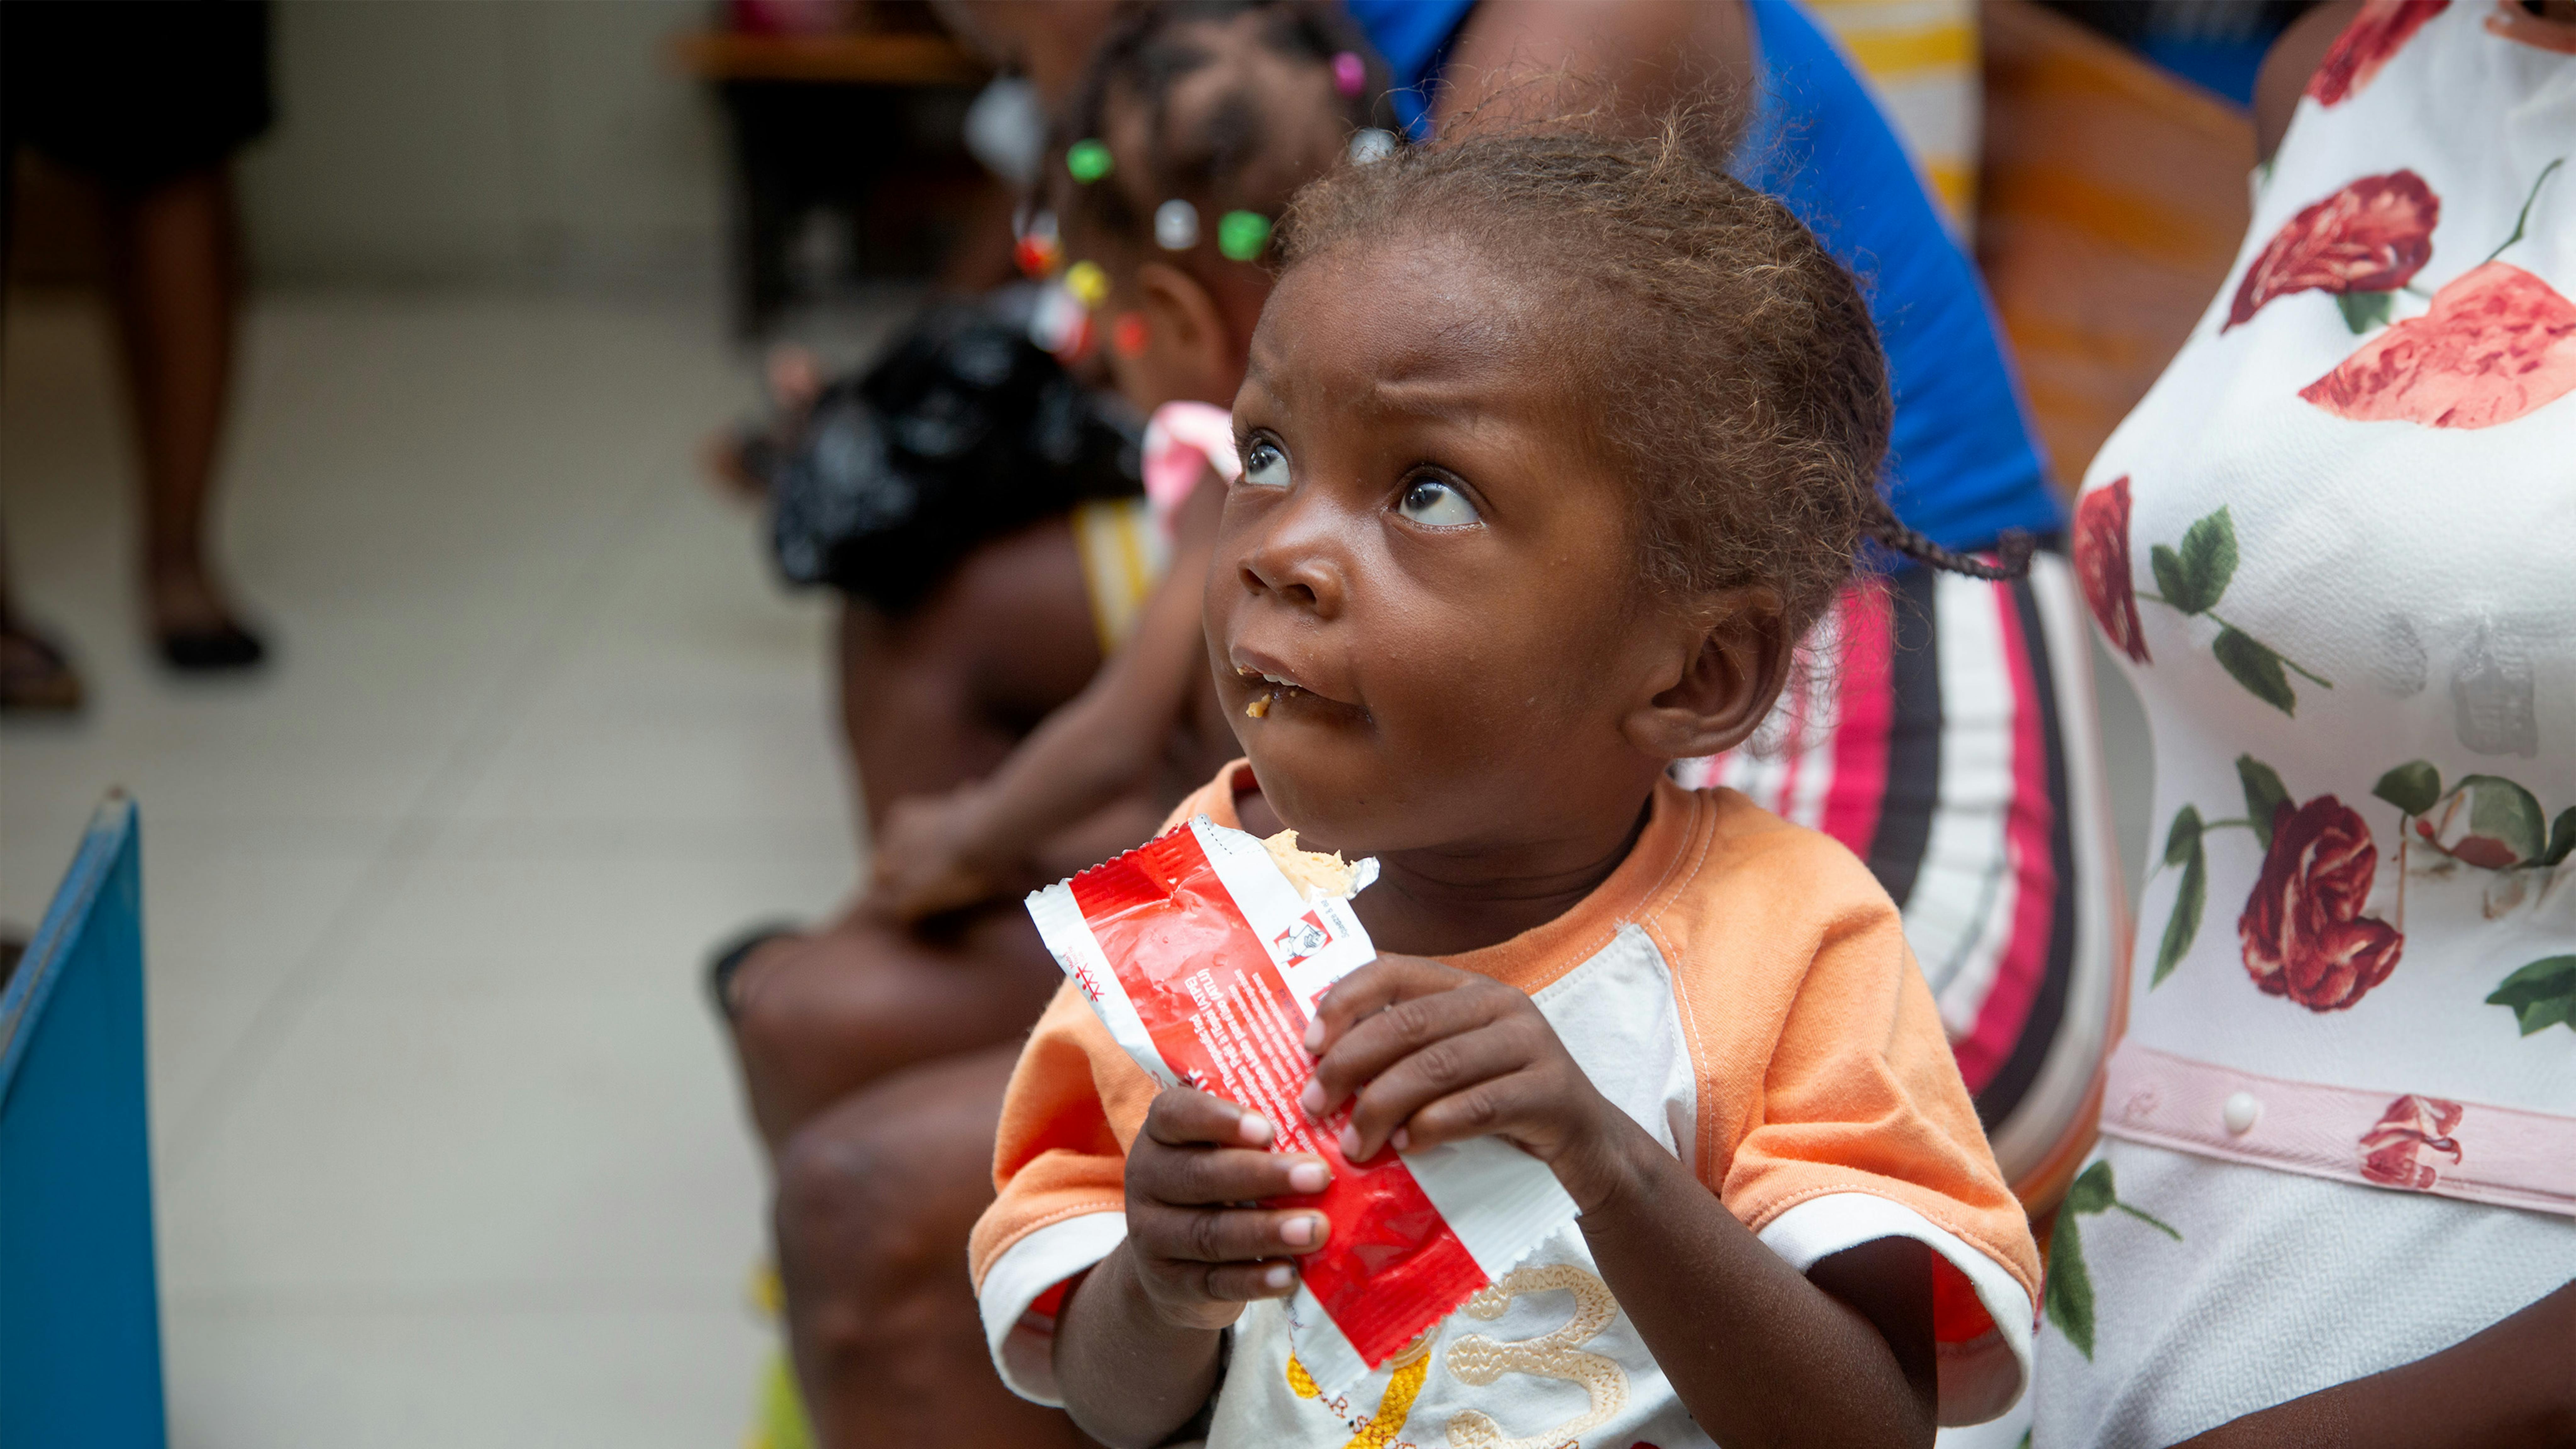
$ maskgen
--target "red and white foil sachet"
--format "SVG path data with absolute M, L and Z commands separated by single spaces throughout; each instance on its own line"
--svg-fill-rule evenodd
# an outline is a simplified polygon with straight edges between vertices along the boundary
M 1301 1286 L 1287 1307 L 1297 1357 L 1325 1393 L 1346 1389 L 1482 1291 L 1577 1212 L 1547 1166 L 1500 1139 L 1486 1138 L 1350 1163 L 1335 1145 L 1348 1104 L 1317 1122 L 1296 1101 L 1315 1064 L 1302 1042 L 1315 1005 L 1332 984 L 1376 955 L 1346 898 L 1300 895 L 1258 838 L 1200 817 L 1136 849 L 1028 897 L 1028 908 L 1048 946 L 1123 1049 L 1159 1084 L 1187 1083 L 1262 1114 L 1278 1131 L 1273 1150 L 1320 1155 L 1334 1174 L 1325 1192 L 1268 1204 L 1319 1207 L 1332 1225 L 1326 1247 L 1301 1259 Z M 1374 878 L 1374 861 L 1362 861 L 1354 890 Z

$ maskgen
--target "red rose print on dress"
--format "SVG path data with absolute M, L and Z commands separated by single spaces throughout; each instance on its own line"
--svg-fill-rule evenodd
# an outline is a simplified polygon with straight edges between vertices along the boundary
M 2295 807 L 2285 798 L 2273 809 L 2271 836 L 2262 870 L 2238 923 L 2244 965 L 2260 989 L 2320 1012 L 2348 1008 L 2392 973 L 2403 949 L 2403 934 L 2391 924 L 2359 914 L 2375 879 L 2377 852 L 2363 817 L 2329 793 Z
M 2441 202 L 2421 177 L 2409 169 L 2357 179 L 2331 195 L 2301 210 L 2272 237 L 2244 274 L 2221 333 L 2250 320 L 2269 301 L 2301 291 L 2318 290 L 2341 295 L 2393 291 L 2408 282 L 2429 261 Z
M 2327 108 L 2338 104 L 2362 90 L 2416 31 L 2447 8 L 2450 0 L 2371 0 L 2331 46 L 2305 88 L 2305 94 Z
M 2576 306 L 2539 278 L 2511 264 L 2491 261 L 2464 274 L 2435 293 L 2429 312 L 2394 324 L 2298 395 L 2327 412 L 2356 421 L 2403 420 L 2435 427 L 2479 429 L 2512 421 L 2576 389 Z
M 2461 1103 L 2412 1094 L 2395 1099 L 2377 1124 L 2358 1139 L 2363 1156 L 2361 1171 L 2366 1180 L 2385 1186 L 2421 1190 L 2430 1188 L 2437 1179 L 2437 1168 L 2420 1160 L 2425 1154 L 2446 1154 L 2454 1166 L 2462 1160 L 2462 1149 L 2451 1135 L 2465 1113 Z
M 2151 663 L 2136 602 L 2129 535 L 2131 509 L 2130 478 L 2126 474 L 2084 496 L 2077 504 L 2074 526 L 2073 557 L 2079 584 L 2092 614 L 2111 643 L 2136 663 Z

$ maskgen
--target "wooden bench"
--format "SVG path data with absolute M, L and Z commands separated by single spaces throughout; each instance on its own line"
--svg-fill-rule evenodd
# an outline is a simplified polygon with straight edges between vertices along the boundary
M 676 68 L 715 87 L 728 113 L 736 165 L 731 224 L 736 324 L 746 337 L 763 331 L 796 292 L 789 252 L 797 232 L 819 209 L 847 218 L 854 275 L 927 276 L 989 183 L 963 147 L 959 132 L 965 107 L 991 71 L 944 32 L 919 30 L 876 30 L 815 36 L 700 32 L 674 37 L 668 51 Z

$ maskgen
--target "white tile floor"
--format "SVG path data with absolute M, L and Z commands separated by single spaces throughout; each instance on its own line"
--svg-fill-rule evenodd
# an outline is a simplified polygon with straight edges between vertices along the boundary
M 81 721 L 0 728 L 0 917 L 32 927 L 98 793 L 123 783 L 143 808 L 164 1328 L 172 1439 L 182 1449 L 402 1446 L 730 1446 L 740 1441 L 765 1332 L 744 1302 L 745 1273 L 760 1249 L 764 1186 L 694 973 L 705 946 L 749 919 L 825 910 L 854 873 L 843 780 L 826 721 L 823 606 L 771 587 L 748 519 L 719 506 L 692 476 L 693 447 L 752 396 L 711 308 L 462 297 L 273 297 L 252 313 L 228 465 L 227 552 L 280 647 L 278 666 L 254 682 L 172 682 L 143 661 L 130 585 L 128 456 L 103 317 L 70 300 L 12 298 L 0 410 L 0 500 L 23 602 L 75 644 L 94 695 Z

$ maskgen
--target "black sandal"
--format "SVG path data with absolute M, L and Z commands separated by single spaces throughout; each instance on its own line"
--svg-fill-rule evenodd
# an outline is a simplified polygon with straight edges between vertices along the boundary
M 85 698 L 81 679 L 57 646 L 13 622 L 0 623 L 0 711 L 12 713 L 70 713 L 80 709 Z
M 752 928 L 716 952 L 708 961 L 705 977 L 712 1004 L 722 1019 L 729 1024 L 738 1018 L 738 1006 L 732 994 L 732 982 L 740 968 L 755 951 L 772 940 L 800 934 L 800 928 L 787 922 Z
M 191 673 L 242 670 L 259 666 L 266 658 L 267 648 L 258 637 L 228 620 L 211 627 L 161 632 L 158 643 L 165 663 L 174 670 Z

